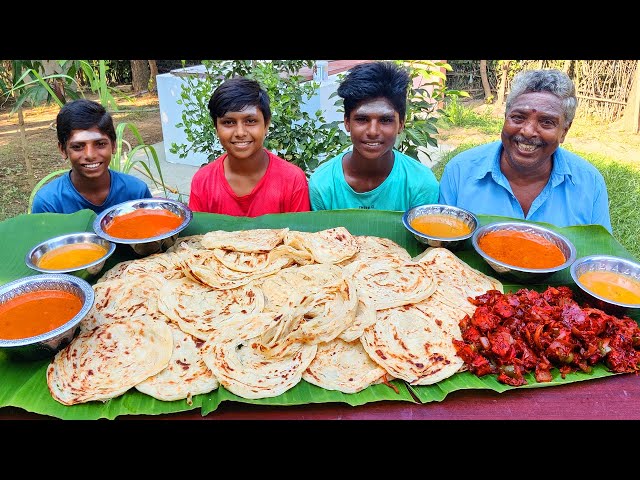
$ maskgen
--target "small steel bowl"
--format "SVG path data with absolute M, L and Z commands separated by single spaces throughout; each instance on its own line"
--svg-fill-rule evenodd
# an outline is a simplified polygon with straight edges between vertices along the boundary
M 193 218 L 193 213 L 186 205 L 175 200 L 163 198 L 149 198 L 137 200 L 126 201 L 103 211 L 96 217 L 93 223 L 93 228 L 97 235 L 117 244 L 125 244 L 130 246 L 138 256 L 146 256 L 165 251 L 176 243 L 179 233 L 187 227 Z M 113 237 L 105 232 L 115 217 L 133 212 L 138 209 L 150 209 L 167 210 L 181 217 L 183 222 L 175 229 L 157 236 L 141 239 L 130 239 Z
M 618 314 L 623 313 L 629 309 L 640 309 L 640 303 L 633 304 L 618 302 L 600 295 L 586 288 L 580 281 L 580 276 L 589 271 L 611 271 L 627 277 L 640 283 L 640 264 L 631 260 L 619 257 L 607 255 L 590 255 L 578 259 L 571 265 L 570 270 L 571 276 L 584 300 L 593 306 L 612 314 Z
M 519 283 L 539 283 L 546 279 L 553 274 L 562 270 L 568 267 L 575 261 L 577 253 L 574 245 L 568 238 L 547 228 L 534 224 L 522 222 L 508 222 L 494 222 L 483 226 L 477 229 L 472 237 L 472 245 L 476 251 L 492 268 L 496 272 Z M 479 240 L 485 235 L 490 232 L 498 231 L 501 230 L 507 230 L 524 232 L 534 234 L 544 238 L 557 246 L 561 251 L 566 259 L 564 263 L 552 268 L 540 269 L 525 268 L 507 264 L 489 256 L 479 247 Z
M 6 351 L 10 357 L 20 360 L 35 360 L 51 357 L 71 342 L 77 332 L 80 321 L 84 319 L 94 304 L 94 291 L 90 284 L 81 278 L 67 274 L 40 274 L 22 278 L 8 283 L 0 287 L 0 305 L 3 305 L 13 298 L 25 293 L 40 290 L 57 290 L 70 292 L 79 297 L 83 303 L 79 312 L 71 319 L 64 324 L 48 332 L 35 336 L 19 339 L 0 339 L 0 351 Z
M 441 204 L 426 204 L 411 208 L 403 213 L 402 220 L 404 226 L 419 242 L 432 247 L 443 247 L 454 251 L 464 245 L 465 241 L 471 237 L 479 224 L 477 217 L 472 213 L 464 209 L 458 207 Z M 411 222 L 417 217 L 428 214 L 435 214 L 448 215 L 456 218 L 462 221 L 470 228 L 470 232 L 466 235 L 455 237 L 438 237 L 425 234 L 411 227 Z
M 63 235 L 51 238 L 40 243 L 31 249 L 25 256 L 25 262 L 28 267 L 36 271 L 43 273 L 66 273 L 74 275 L 86 280 L 91 279 L 101 272 L 107 260 L 114 252 L 116 248 L 115 244 L 91 232 L 78 232 Z M 76 244 L 82 243 L 93 243 L 101 246 L 106 249 L 106 254 L 98 260 L 81 266 L 64 269 L 47 269 L 39 267 L 38 263 L 44 254 L 61 246 Z

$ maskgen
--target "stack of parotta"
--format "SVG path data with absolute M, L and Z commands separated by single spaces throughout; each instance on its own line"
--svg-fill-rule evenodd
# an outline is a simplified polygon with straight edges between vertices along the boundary
M 468 299 L 492 289 L 503 290 L 500 282 L 469 267 L 447 249 L 430 249 L 414 261 L 405 249 L 388 239 L 371 236 L 354 236 L 342 226 L 313 233 L 281 229 L 258 229 L 232 232 L 218 231 L 182 238 L 165 253 L 120 263 L 107 272 L 95 285 L 95 303 L 73 342 L 54 357 L 47 370 L 48 385 L 53 398 L 66 405 L 113 398 L 132 388 L 163 401 L 185 399 L 217 389 L 220 384 L 238 396 L 251 399 L 277 396 L 303 380 L 327 389 L 353 393 L 377 383 L 399 378 L 415 386 L 436 383 L 462 369 L 463 361 L 457 356 L 451 339 L 461 339 L 458 321 L 475 309 Z

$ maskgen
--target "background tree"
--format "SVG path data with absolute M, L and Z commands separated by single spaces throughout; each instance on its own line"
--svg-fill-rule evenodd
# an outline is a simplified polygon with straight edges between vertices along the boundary
M 640 133 L 640 60 L 637 63 L 633 84 L 629 98 L 627 102 L 627 106 L 622 117 L 621 122 L 623 129 L 635 134 Z
M 484 93 L 485 103 L 492 103 L 494 97 L 493 96 L 489 83 L 487 73 L 487 60 L 480 60 L 480 72 Z
M 148 60 L 131 60 L 132 84 L 132 89 L 134 93 L 140 93 L 144 91 L 148 90 L 151 73 Z

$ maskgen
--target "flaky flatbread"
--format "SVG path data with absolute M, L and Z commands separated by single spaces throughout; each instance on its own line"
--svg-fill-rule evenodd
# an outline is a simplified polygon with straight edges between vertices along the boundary
M 335 339 L 330 342 L 319 344 L 315 358 L 303 374 L 302 378 L 308 382 L 328 390 L 335 390 L 345 393 L 356 393 L 373 384 L 380 383 L 388 373 L 370 358 L 359 341 L 349 343 L 339 339 Z
M 503 291 L 503 287 L 500 281 L 481 272 L 469 266 L 448 249 L 442 248 L 432 248 L 417 262 L 427 267 L 436 283 L 436 288 L 434 294 L 442 303 L 461 310 L 470 315 L 475 311 L 475 306 L 468 301 L 469 297 L 473 298 L 492 289 Z
M 367 329 L 360 338 L 364 348 L 372 359 L 394 377 L 402 379 L 413 385 L 424 385 L 436 383 L 454 374 L 463 366 L 464 362 L 457 354 L 452 340 L 462 338 L 453 310 L 442 304 L 432 302 L 420 309 L 413 305 L 409 305 L 378 311 L 376 323 Z
M 66 347 L 55 355 L 47 369 L 47 382 L 52 398 L 65 405 L 71 405 L 93 401 L 105 401 L 120 395 L 149 377 L 158 373 L 168 365 L 172 354 L 173 344 L 171 329 L 167 323 L 156 321 L 144 321 L 140 319 L 127 319 L 98 326 L 93 330 L 81 333 Z
M 289 230 L 287 227 L 283 229 L 258 229 L 235 231 L 231 232 L 219 230 L 206 233 L 201 240 L 202 247 L 206 249 L 215 249 L 217 248 L 242 252 L 268 252 L 283 242 L 284 237 Z
M 430 296 L 435 290 L 436 284 L 430 271 L 423 265 L 410 261 L 404 261 L 392 254 L 384 254 L 374 259 L 368 259 L 358 260 L 344 267 L 345 275 L 351 275 L 355 282 L 359 296 L 363 296 L 371 299 L 376 310 L 380 310 L 418 302 Z
M 274 320 L 278 314 L 270 313 L 262 313 L 240 320 L 233 320 L 226 325 L 225 333 L 206 342 L 203 354 L 204 361 L 225 388 L 240 397 L 251 399 L 272 397 L 282 394 L 300 382 L 304 371 L 315 357 L 318 346 L 298 343 L 292 345 L 279 357 L 269 357 L 264 355 L 258 346 L 256 340 Z
M 158 306 L 160 311 L 179 326 L 181 330 L 205 341 L 220 330 L 221 325 L 233 317 L 240 315 L 244 316 L 261 312 L 264 305 L 263 293 L 259 289 L 249 286 L 244 286 L 234 289 L 218 290 L 184 278 L 176 280 L 166 281 L 160 292 Z
M 209 368 L 204 363 L 201 352 L 205 342 L 198 339 L 189 334 L 182 331 L 174 324 L 170 324 L 173 340 L 173 348 L 171 358 L 168 365 L 158 373 L 137 384 L 135 388 L 141 392 L 163 401 L 172 401 L 186 399 L 188 404 L 192 405 L 192 396 L 210 392 L 218 387 L 219 383 Z
M 336 264 L 344 261 L 354 256 L 359 250 L 359 246 L 353 235 L 345 227 L 336 227 L 312 233 L 312 232 L 291 231 L 286 234 L 284 241 L 285 244 L 297 250 L 308 252 L 317 263 L 323 263 Z

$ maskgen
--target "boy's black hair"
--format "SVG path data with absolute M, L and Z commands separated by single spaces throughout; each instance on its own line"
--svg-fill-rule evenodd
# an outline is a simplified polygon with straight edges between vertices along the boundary
M 248 106 L 257 106 L 261 111 L 264 117 L 265 123 L 269 122 L 271 118 L 270 101 L 268 94 L 260 85 L 257 81 L 243 77 L 235 77 L 227 80 L 217 87 L 213 93 L 208 104 L 209 112 L 215 128 L 217 118 L 223 116 L 228 112 L 237 112 L 242 110 Z
M 411 79 L 406 69 L 391 61 L 378 61 L 359 64 L 351 68 L 340 84 L 337 90 L 338 95 L 344 100 L 344 115 L 348 118 L 352 110 L 358 106 L 363 101 L 381 97 L 388 99 L 398 113 L 401 121 L 405 119 L 406 113 L 407 91 Z
M 56 128 L 58 140 L 64 150 L 66 144 L 73 130 L 87 130 L 91 128 L 97 127 L 102 133 L 107 135 L 115 145 L 116 139 L 116 134 L 112 117 L 101 104 L 91 100 L 85 99 L 78 99 L 64 104 L 56 118 Z

